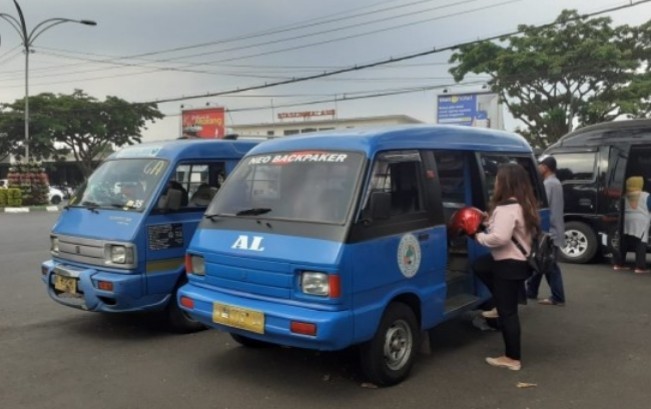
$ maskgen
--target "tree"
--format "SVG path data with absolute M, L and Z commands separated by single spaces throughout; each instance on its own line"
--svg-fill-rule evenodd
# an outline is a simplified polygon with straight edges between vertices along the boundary
M 576 127 L 615 119 L 625 115 L 631 118 L 642 118 L 650 116 L 651 74 L 651 20 L 638 27 L 621 26 L 612 27 L 610 18 L 605 17 L 589 19 L 572 10 L 564 10 L 553 24 L 542 26 L 519 25 L 520 34 L 503 38 L 499 43 L 487 41 L 463 46 L 449 58 L 451 63 L 458 64 L 449 70 L 458 83 L 470 73 L 490 75 L 490 88 L 498 94 L 513 116 L 523 122 L 527 128 L 519 131 L 535 146 L 545 147 Z
M 134 104 L 109 95 L 103 102 L 89 96 L 80 90 L 75 90 L 71 95 L 44 93 L 30 98 L 30 156 L 37 160 L 48 158 L 60 158 L 64 155 L 72 152 L 80 167 L 81 172 L 85 177 L 89 176 L 98 157 L 112 148 L 142 142 L 141 131 L 145 128 L 146 122 L 162 118 L 163 114 L 158 111 L 154 104 Z M 4 104 L 0 120 L 0 134 L 5 133 L 9 136 L 4 143 L 8 151 L 21 158 L 24 152 L 24 125 L 23 118 L 24 100 L 20 99 L 11 104 Z

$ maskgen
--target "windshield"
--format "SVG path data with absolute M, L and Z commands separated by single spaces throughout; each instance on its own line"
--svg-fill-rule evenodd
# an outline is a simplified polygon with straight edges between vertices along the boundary
M 325 151 L 301 151 L 246 157 L 230 176 L 207 210 L 206 215 L 224 215 L 262 217 L 266 219 L 286 219 L 340 224 L 344 222 L 354 197 L 355 185 L 364 162 L 364 156 L 357 153 Z
M 148 158 L 146 159 L 121 159 L 104 162 L 93 173 L 85 184 L 80 187 L 69 203 L 73 206 L 86 206 L 90 208 L 117 208 L 132 211 L 141 211 L 146 208 L 168 165 L 167 161 L 159 159 Z

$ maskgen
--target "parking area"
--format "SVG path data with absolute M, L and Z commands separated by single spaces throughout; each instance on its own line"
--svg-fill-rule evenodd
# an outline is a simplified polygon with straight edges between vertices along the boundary
M 166 332 L 155 315 L 111 316 L 74 310 L 58 305 L 48 298 L 39 277 L 40 262 L 48 258 L 49 230 L 58 214 L 41 212 L 25 214 L 0 214 L 0 407 L 5 408 L 279 408 L 295 407 L 426 408 L 649 408 L 648 385 L 651 357 L 651 275 L 635 275 L 630 272 L 614 271 L 604 264 L 562 265 L 568 302 L 565 307 L 530 305 L 521 308 L 523 331 L 523 371 L 514 372 L 488 367 L 482 358 L 500 353 L 502 343 L 498 332 L 481 331 L 465 320 L 450 322 L 430 332 L 430 344 L 424 346 L 411 377 L 399 386 L 383 389 L 369 388 L 358 375 L 355 351 L 321 353 L 283 348 L 246 349 L 235 344 L 227 334 L 211 330 L 189 335 L 174 335 Z M 545 282 L 540 295 L 548 295 Z M 528 388 L 518 388 L 518 383 L 530 384 Z

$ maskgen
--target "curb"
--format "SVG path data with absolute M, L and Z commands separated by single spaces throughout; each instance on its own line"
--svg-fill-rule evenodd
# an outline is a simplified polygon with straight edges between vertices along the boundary
M 0 213 L 20 213 L 41 212 L 56 212 L 60 211 L 59 206 L 35 206 L 33 207 L 10 207 L 0 208 Z

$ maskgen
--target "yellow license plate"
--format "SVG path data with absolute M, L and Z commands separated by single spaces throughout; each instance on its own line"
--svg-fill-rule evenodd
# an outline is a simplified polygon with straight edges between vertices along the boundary
M 77 280 L 74 278 L 61 276 L 56 274 L 54 277 L 54 286 L 57 291 L 73 294 L 77 294 Z
M 248 309 L 217 303 L 213 303 L 213 322 L 231 327 L 237 328 L 261 334 L 264 334 L 264 326 L 265 320 L 264 313 Z

